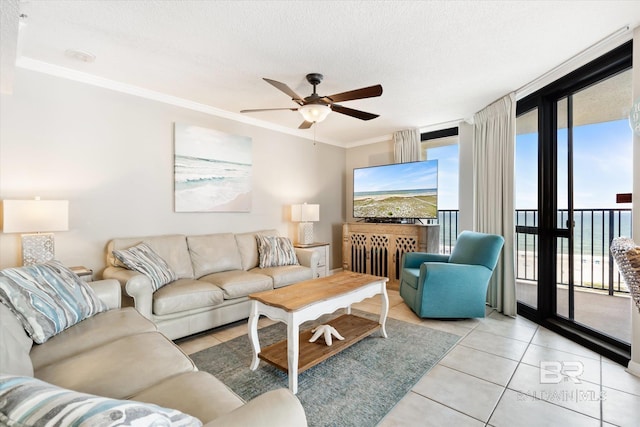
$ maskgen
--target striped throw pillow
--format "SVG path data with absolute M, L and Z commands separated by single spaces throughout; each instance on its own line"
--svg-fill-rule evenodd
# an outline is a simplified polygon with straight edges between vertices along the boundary
M 194 427 L 203 425 L 198 419 L 173 409 L 163 408 L 156 405 L 124 400 L 117 400 L 78 392 L 61 388 L 31 377 L 0 375 L 0 401 L 4 402 L 0 409 L 0 424 L 11 426 L 105 427 L 118 426 L 155 426 Z
M 145 243 L 141 243 L 126 250 L 114 250 L 113 255 L 129 269 L 139 272 L 150 278 L 154 292 L 163 286 L 178 279 L 177 277 L 164 260 Z
M 40 344 L 71 326 L 100 312 L 107 310 L 106 306 L 96 295 L 92 288 L 88 285 L 73 272 L 57 261 L 51 261 L 46 263 L 0 270 L 0 299 L 18 317 L 26 331 L 36 343 Z
M 284 237 L 268 236 L 257 234 L 256 237 L 259 255 L 259 267 L 263 268 L 290 265 L 299 265 L 299 263 L 293 246 L 290 239 Z

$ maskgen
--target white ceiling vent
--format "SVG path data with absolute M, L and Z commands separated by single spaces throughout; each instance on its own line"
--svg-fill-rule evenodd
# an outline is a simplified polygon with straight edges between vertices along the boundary
M 66 56 L 74 59 L 88 63 L 91 63 L 95 61 L 96 57 L 95 55 L 89 52 L 83 50 L 77 49 L 68 49 L 64 52 Z

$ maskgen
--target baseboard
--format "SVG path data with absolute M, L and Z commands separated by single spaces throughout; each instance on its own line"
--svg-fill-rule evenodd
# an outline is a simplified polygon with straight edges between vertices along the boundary
M 627 367 L 626 371 L 633 375 L 637 377 L 640 377 L 640 363 L 630 360 Z

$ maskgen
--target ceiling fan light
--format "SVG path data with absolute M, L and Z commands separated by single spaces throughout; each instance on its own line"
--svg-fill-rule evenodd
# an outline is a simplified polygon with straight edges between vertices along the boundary
M 323 121 L 331 111 L 331 109 L 329 106 L 321 104 L 307 104 L 300 107 L 298 110 L 302 115 L 305 121 L 314 123 Z

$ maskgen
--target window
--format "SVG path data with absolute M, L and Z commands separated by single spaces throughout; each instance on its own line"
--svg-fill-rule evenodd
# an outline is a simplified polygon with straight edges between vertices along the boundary
M 456 241 L 459 232 L 458 228 L 459 166 L 459 154 L 458 131 L 457 127 L 434 132 L 425 133 L 421 134 L 421 160 L 438 160 L 438 222 L 440 226 L 440 253 L 450 253 Z

